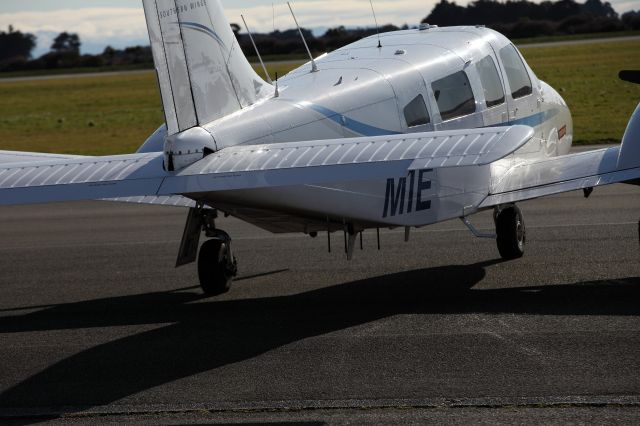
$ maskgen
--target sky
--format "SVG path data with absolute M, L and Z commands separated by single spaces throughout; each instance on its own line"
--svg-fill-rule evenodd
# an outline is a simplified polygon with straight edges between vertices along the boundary
M 34 58 L 48 51 L 54 37 L 63 31 L 78 33 L 82 43 L 82 53 L 101 53 L 107 45 L 117 48 L 149 44 L 141 0 L 0 0 L 0 29 L 6 30 L 10 24 L 18 30 L 35 34 L 38 38 L 38 44 L 33 53 Z M 301 26 L 318 31 L 341 25 L 348 26 L 374 26 L 369 0 L 293 0 L 292 5 Z M 255 32 L 269 32 L 275 29 L 289 29 L 295 26 L 284 0 L 222 0 L 228 19 L 232 22 L 241 22 L 240 15 L 244 14 L 250 28 Z M 391 23 L 400 26 L 404 24 L 417 25 L 431 10 L 438 0 L 373 0 L 380 25 Z M 609 0 L 619 14 L 631 10 L 640 10 L 640 0 Z M 470 0 L 456 0 L 458 4 L 465 5 Z

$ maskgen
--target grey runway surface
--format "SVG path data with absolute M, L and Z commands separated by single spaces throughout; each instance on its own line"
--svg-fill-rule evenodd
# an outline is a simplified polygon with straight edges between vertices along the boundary
M 527 253 L 523 259 L 501 263 L 493 241 L 473 239 L 459 222 L 447 222 L 413 232 L 411 241 L 404 244 L 402 231 L 382 231 L 383 252 L 376 251 L 375 233 L 364 234 L 365 250 L 348 263 L 341 251 L 342 236 L 333 236 L 334 253 L 327 254 L 325 236 L 314 239 L 295 235 L 274 236 L 232 219 L 220 219 L 219 226 L 232 234 L 241 272 L 228 295 L 205 299 L 197 287 L 196 267 L 172 268 L 185 218 L 182 209 L 122 205 L 99 202 L 0 208 L 0 294 L 0 421 L 23 423 L 45 420 L 64 423 L 119 422 L 147 424 L 300 422 L 312 425 L 328 423 L 562 423 L 566 422 L 639 423 L 640 413 L 640 254 L 638 239 L 640 187 L 621 185 L 597 189 L 588 201 L 576 192 L 521 204 L 528 230 Z M 484 213 L 473 219 L 480 229 L 492 229 L 491 216 Z

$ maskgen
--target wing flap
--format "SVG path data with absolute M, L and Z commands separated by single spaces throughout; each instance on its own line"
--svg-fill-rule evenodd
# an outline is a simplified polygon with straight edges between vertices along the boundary
M 160 191 L 160 195 L 181 194 L 190 194 L 215 191 L 312 184 L 335 181 L 378 179 L 382 176 L 399 177 L 416 168 L 472 166 L 488 164 L 512 153 L 532 138 L 533 130 L 525 125 L 508 127 L 461 130 L 329 140 L 230 147 L 214 153 L 165 180 Z M 452 157 L 452 147 L 458 150 L 456 155 Z M 444 150 L 448 142 L 452 146 Z
M 407 160 L 414 160 L 409 169 L 427 168 L 430 166 L 447 167 L 489 164 L 514 152 L 533 137 L 533 129 L 527 126 L 506 127 L 475 129 L 369 137 L 230 147 L 213 154 L 184 170 L 181 175 L 192 175 L 245 172 L 267 170 L 355 164 Z
M 417 157 L 411 166 L 410 170 L 445 167 L 454 167 L 474 165 L 486 165 L 505 157 L 519 149 L 533 137 L 534 133 L 533 129 L 528 126 L 517 125 L 503 128 L 485 128 L 473 133 L 453 134 L 434 138 L 429 144 L 424 147 L 424 151 L 418 152 Z

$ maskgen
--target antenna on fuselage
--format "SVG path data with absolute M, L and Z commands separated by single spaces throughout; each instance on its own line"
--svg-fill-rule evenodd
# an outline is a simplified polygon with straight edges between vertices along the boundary
M 317 66 L 306 41 L 302 31 L 299 25 L 295 15 L 291 6 L 290 2 L 286 2 L 289 8 L 300 35 L 310 58 L 312 66 L 312 71 L 310 72 L 317 72 L 318 70 Z
M 242 20 L 244 24 L 250 39 L 253 46 L 257 55 L 259 61 L 262 67 L 266 77 L 268 83 L 271 84 L 273 83 L 268 72 L 266 67 L 262 59 L 258 49 L 251 32 L 249 28 L 243 15 L 241 15 Z
M 370 0 L 370 3 L 376 27 L 376 31 L 378 40 L 378 48 L 382 48 L 381 42 L 380 38 L 379 27 L 375 11 L 373 4 L 373 0 Z

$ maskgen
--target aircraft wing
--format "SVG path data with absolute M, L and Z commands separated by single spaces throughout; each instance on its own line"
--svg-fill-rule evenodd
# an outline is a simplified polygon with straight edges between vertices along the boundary
M 95 199 L 152 195 L 156 194 L 166 174 L 162 168 L 163 154 L 159 153 L 95 157 L 70 157 L 36 154 L 27 162 L 23 161 L 31 154 L 21 153 L 15 158 L 25 155 L 18 161 L 0 164 L 0 205 L 24 204 Z
M 621 182 L 627 182 L 632 183 L 640 178 L 640 164 L 636 167 L 618 169 L 618 162 L 620 155 L 620 148 L 604 149 L 552 158 L 540 161 L 526 162 L 516 165 L 503 174 L 496 177 L 492 183 L 489 196 L 481 203 L 480 208 L 526 200 L 575 190 L 584 189 Z
M 361 180 L 373 177 L 405 175 L 408 168 L 427 167 L 452 167 L 489 164 L 516 151 L 533 137 L 533 130 L 526 126 L 505 127 L 342 139 L 231 147 L 217 152 L 178 172 L 167 172 L 162 168 L 163 153 L 145 153 L 115 156 L 58 158 L 38 155 L 28 162 L 20 161 L 0 164 L 0 205 L 22 204 L 79 200 L 112 199 L 116 201 L 190 204 L 186 199 L 170 198 L 175 196 L 227 190 L 310 184 L 336 181 Z
M 534 136 L 533 128 L 526 126 L 512 126 L 510 127 L 471 129 L 384 136 L 230 147 L 213 154 L 172 176 L 163 183 L 160 194 L 192 194 L 215 191 L 298 185 L 307 185 L 337 181 L 362 180 L 384 177 L 400 177 L 406 175 L 407 169 L 472 166 L 486 165 L 505 157 L 517 150 Z
M 56 167 L 63 168 L 68 161 L 92 158 L 84 156 L 43 153 L 38 153 L 0 150 L 0 169 L 5 168 L 18 166 L 23 167 L 27 166 L 30 167 L 41 165 L 45 163 L 52 168 Z M 195 201 L 181 196 L 138 196 L 134 197 L 126 197 L 111 199 L 105 199 L 102 201 L 111 201 L 127 203 L 157 205 L 183 207 L 195 207 Z
M 18 163 L 24 163 L 47 162 L 57 160 L 68 160 L 78 158 L 82 156 L 53 154 L 45 153 L 37 153 L 13 151 L 8 151 L 0 150 L 0 165 L 4 166 L 11 163 L 17 164 Z
M 480 208 L 536 198 L 543 196 L 621 182 L 640 184 L 640 105 L 638 105 L 629 122 L 620 146 L 608 149 L 591 151 L 536 161 L 524 162 L 509 168 L 494 167 L 488 198 L 481 203 Z

